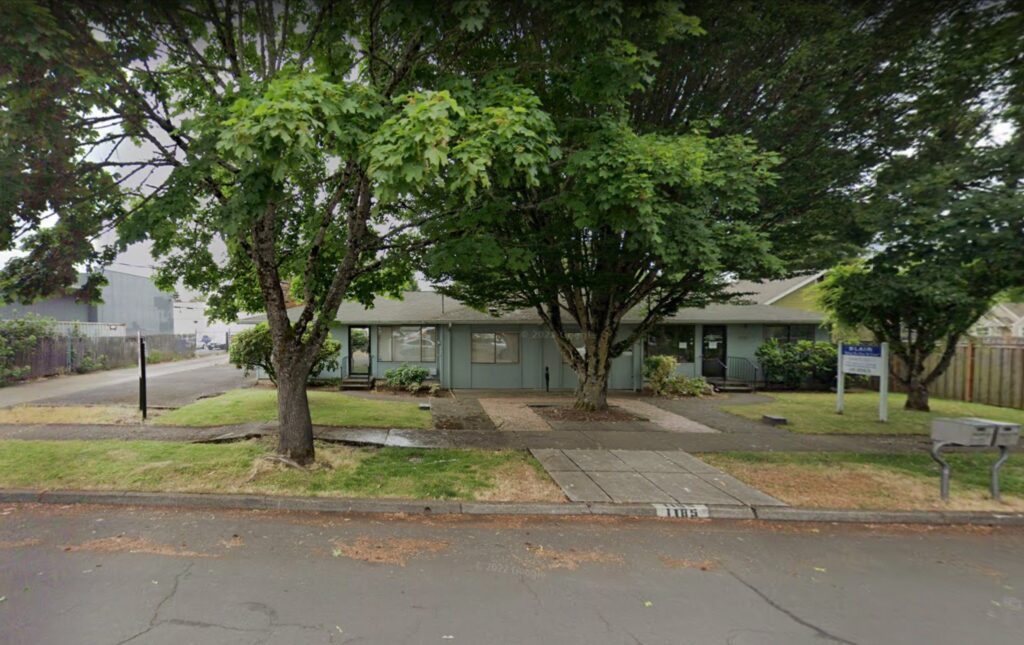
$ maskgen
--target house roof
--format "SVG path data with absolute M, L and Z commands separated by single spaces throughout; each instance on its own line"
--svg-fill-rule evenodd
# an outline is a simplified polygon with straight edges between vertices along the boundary
M 737 281 L 728 290 L 733 293 L 745 293 L 743 300 L 756 304 L 771 305 L 786 296 L 804 287 L 817 281 L 825 272 L 819 272 L 813 274 L 803 275 L 785 279 L 762 281 Z
M 1014 316 L 1016 320 L 1024 319 L 1024 303 L 1010 302 L 1004 302 L 997 305 Z
M 337 321 L 348 324 L 410 324 L 414 323 L 453 324 L 493 324 L 510 323 L 543 324 L 535 311 L 527 309 L 504 313 L 498 316 L 476 310 L 454 299 L 432 291 L 417 292 L 406 292 L 401 300 L 377 297 L 372 308 L 364 308 L 360 303 L 346 302 L 339 309 Z M 693 323 L 762 323 L 821 324 L 825 318 L 821 313 L 761 304 L 714 304 L 707 307 L 682 309 L 665 321 L 682 324 Z M 627 314 L 623 322 L 639 322 L 642 317 L 641 311 Z M 289 316 L 293 319 L 298 317 L 301 307 L 289 309 Z M 265 320 L 265 316 L 259 315 L 239 322 L 256 322 Z

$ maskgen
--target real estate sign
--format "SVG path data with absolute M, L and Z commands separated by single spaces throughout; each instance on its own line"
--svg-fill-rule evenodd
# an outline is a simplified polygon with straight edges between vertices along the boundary
M 845 374 L 851 374 L 865 376 L 876 376 L 880 377 L 879 390 L 880 394 L 879 405 L 879 420 L 883 422 L 887 421 L 888 411 L 888 397 L 889 355 L 888 342 L 880 345 L 850 344 L 840 343 L 838 348 L 837 383 L 837 413 L 842 414 L 844 410 Z
M 883 371 L 882 347 L 877 345 L 848 345 L 842 344 L 841 348 L 843 372 L 847 374 L 852 374 L 870 376 L 880 376 Z

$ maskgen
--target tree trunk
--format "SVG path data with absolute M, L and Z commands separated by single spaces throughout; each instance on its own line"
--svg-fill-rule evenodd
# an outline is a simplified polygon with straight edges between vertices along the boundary
M 608 382 L 610 371 L 609 345 L 606 341 L 607 333 L 590 342 L 585 338 L 587 349 L 583 365 L 584 373 L 578 373 L 579 384 L 576 390 L 575 408 L 580 410 L 597 411 L 608 409 L 607 398 Z
M 608 383 L 607 374 L 602 378 L 595 376 L 588 376 L 586 380 L 582 380 L 576 390 L 576 396 L 574 407 L 579 410 L 596 411 L 607 409 L 607 387 Z
M 294 365 L 281 369 L 280 364 L 277 373 L 277 383 L 279 434 L 278 454 L 303 465 L 312 463 L 314 459 L 313 431 L 306 389 L 308 371 Z
M 930 411 L 929 402 L 929 395 L 927 386 L 917 379 L 912 379 L 908 386 L 908 390 L 906 402 L 904 408 L 908 410 L 926 411 Z

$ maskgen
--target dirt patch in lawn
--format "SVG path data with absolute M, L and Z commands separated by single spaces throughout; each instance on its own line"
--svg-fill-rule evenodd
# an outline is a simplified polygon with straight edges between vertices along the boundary
M 725 470 L 745 482 L 791 505 L 808 507 L 903 510 L 1024 511 L 1024 499 L 1004 494 L 1002 503 L 989 498 L 986 490 L 958 488 L 954 483 L 950 502 L 943 502 L 939 495 L 938 476 L 931 481 L 874 465 L 854 464 L 821 466 L 800 464 L 757 464 L 735 461 L 720 457 L 709 456 L 710 463 Z
M 493 423 L 496 429 L 500 431 L 551 431 L 551 426 L 528 406 L 536 400 L 510 398 L 479 398 L 478 402 Z
M 527 544 L 526 548 L 539 562 L 541 569 L 558 569 L 577 570 L 581 564 L 611 564 L 620 565 L 624 563 L 624 559 L 620 554 L 610 553 L 598 550 L 556 550 L 539 545 Z
M 640 418 L 620 408 L 613 407 L 600 411 L 579 410 L 566 406 L 554 406 L 539 404 L 530 406 L 531 409 L 542 417 L 555 421 L 586 422 L 631 422 L 645 419 Z
M 143 422 L 140 411 L 136 407 L 126 406 L 96 406 L 84 405 L 62 406 L 45 406 L 22 405 L 9 408 L 0 408 L 0 424 L 81 424 L 114 425 L 139 424 Z M 150 409 L 150 417 L 158 416 L 162 411 Z
M 567 502 L 562 489 L 550 479 L 547 475 L 540 472 L 533 465 L 525 463 L 509 463 L 497 468 L 494 472 L 494 487 L 480 491 L 474 496 L 477 501 L 543 502 Z
M 448 542 L 432 540 L 408 538 L 389 538 L 378 540 L 367 537 L 361 537 L 352 543 L 346 543 L 339 541 L 334 541 L 335 547 L 332 552 L 333 557 L 347 557 L 352 559 L 375 563 L 405 566 L 409 559 L 425 554 L 436 554 L 448 548 Z
M 63 550 L 67 552 L 138 553 L 182 557 L 205 558 L 218 557 L 214 555 L 178 548 L 171 545 L 157 543 L 145 538 L 119 535 L 109 537 L 90 540 L 78 545 L 63 546 Z

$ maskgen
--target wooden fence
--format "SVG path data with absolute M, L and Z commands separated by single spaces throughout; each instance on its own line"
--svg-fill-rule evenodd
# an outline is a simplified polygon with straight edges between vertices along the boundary
M 38 378 L 60 374 L 129 367 L 138 364 L 138 340 L 136 336 L 109 337 L 97 337 L 67 336 L 41 337 L 33 349 L 15 354 L 12 364 L 29 368 L 21 379 Z M 146 335 L 147 355 L 154 358 L 158 352 L 161 358 L 183 358 L 195 356 L 195 335 Z
M 984 342 L 978 341 L 958 345 L 955 356 L 945 372 L 929 386 L 929 394 L 935 397 L 1024 409 L 1024 342 L 1001 340 Z M 926 374 L 938 361 L 938 356 L 933 356 L 926 363 Z M 893 391 L 905 391 L 904 387 L 894 380 L 892 384 Z M 894 359 L 894 369 L 898 370 L 902 367 Z

